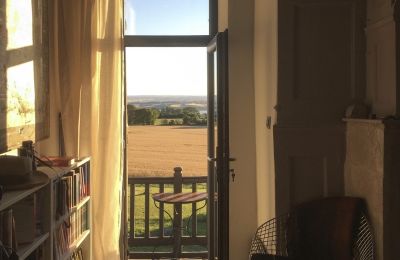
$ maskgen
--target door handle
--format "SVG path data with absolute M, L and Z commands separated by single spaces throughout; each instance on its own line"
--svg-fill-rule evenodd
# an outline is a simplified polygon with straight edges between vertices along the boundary
M 216 162 L 217 160 L 217 158 L 215 157 L 208 157 L 208 161 L 211 162 Z M 229 162 L 233 162 L 236 161 L 236 158 L 229 158 Z

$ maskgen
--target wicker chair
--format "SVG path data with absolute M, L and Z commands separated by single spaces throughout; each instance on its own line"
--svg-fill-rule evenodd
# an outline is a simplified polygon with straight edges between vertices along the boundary
M 266 222 L 258 228 L 252 241 L 249 258 L 252 260 L 273 259 L 277 260 L 281 259 L 310 260 L 371 260 L 375 259 L 374 242 L 372 231 L 367 217 L 365 204 L 362 199 L 346 197 L 336 197 L 334 198 L 326 198 L 302 204 L 296 207 L 293 211 L 270 220 Z

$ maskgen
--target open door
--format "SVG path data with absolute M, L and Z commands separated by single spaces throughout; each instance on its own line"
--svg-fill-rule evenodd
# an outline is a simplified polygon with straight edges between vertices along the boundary
M 208 259 L 229 260 L 229 181 L 230 177 L 229 160 L 229 127 L 228 80 L 228 30 L 218 33 L 208 46 L 208 188 L 208 232 L 209 238 L 208 247 L 209 255 Z

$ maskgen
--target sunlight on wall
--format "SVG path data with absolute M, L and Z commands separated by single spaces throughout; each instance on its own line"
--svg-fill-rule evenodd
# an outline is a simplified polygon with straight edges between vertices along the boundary
M 0 133 L 0 151 L 5 151 L 16 148 L 25 140 L 32 140 L 37 141 L 48 137 L 50 133 L 49 128 L 49 96 L 48 73 L 48 24 L 47 20 L 48 8 L 47 0 L 3 0 L 0 6 L 0 65 L 1 69 L 0 74 Z
M 32 0 L 17 0 L 19 1 L 11 0 L 6 0 L 7 34 L 7 50 L 15 49 L 27 46 L 33 45 L 33 36 L 32 29 L 33 25 L 32 18 Z
M 7 68 L 7 113 L 7 128 L 33 124 L 35 123 L 35 90 L 32 86 L 34 79 L 34 63 L 35 62 L 32 61 L 15 66 Z

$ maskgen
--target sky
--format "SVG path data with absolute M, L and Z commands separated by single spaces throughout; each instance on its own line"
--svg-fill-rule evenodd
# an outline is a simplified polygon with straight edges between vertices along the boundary
M 126 48 L 126 62 L 127 92 L 128 96 L 137 95 L 188 95 L 201 96 L 206 95 L 207 89 L 207 53 L 206 48 L 182 48 L 178 47 L 164 48 L 152 48 Z M 208 0 L 125 0 L 125 12 L 126 30 L 125 34 L 130 35 L 208 35 Z

